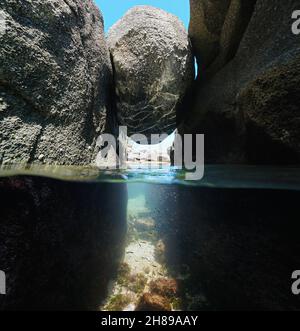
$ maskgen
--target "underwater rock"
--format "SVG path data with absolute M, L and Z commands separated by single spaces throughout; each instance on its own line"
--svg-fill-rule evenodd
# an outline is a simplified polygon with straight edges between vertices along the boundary
M 177 17 L 162 10 L 149 6 L 137 6 L 130 10 L 109 30 L 108 41 L 114 68 L 114 73 L 116 105 L 119 123 L 128 126 L 128 134 L 141 133 L 148 135 L 158 133 L 170 133 L 176 128 L 176 113 L 179 109 L 183 98 L 194 78 L 194 64 L 188 36 L 183 25 Z
M 167 278 L 161 278 L 151 281 L 149 285 L 150 291 L 152 293 L 158 294 L 162 296 L 171 298 L 177 295 L 178 291 L 178 287 L 177 282 L 175 279 Z
M 143 232 L 144 231 L 148 231 L 148 232 L 154 229 L 155 227 L 155 221 L 151 218 L 140 218 L 135 221 L 134 225 L 137 231 Z
M 300 257 L 300 248 L 299 235 L 300 231 L 299 214 L 299 203 L 300 194 L 299 190 L 271 189 L 238 189 L 233 187 L 226 189 L 218 187 L 213 188 L 197 187 L 190 185 L 175 187 L 171 185 L 151 186 L 147 191 L 147 201 L 158 209 L 160 219 L 158 232 L 163 236 L 166 249 L 166 263 L 168 267 L 180 282 L 180 294 L 184 296 L 182 309 L 201 310 L 300 310 L 299 296 L 292 295 L 291 288 L 293 281 L 291 277 L 292 271 L 298 268 Z
M 154 251 L 156 259 L 156 260 L 160 262 L 160 263 L 164 263 L 165 261 L 165 245 L 163 241 L 161 240 L 159 240 L 156 245 L 155 248 L 155 253 Z
M 97 310 L 107 293 L 107 288 L 116 271 L 124 253 L 126 229 L 127 186 L 122 184 L 117 185 L 104 183 L 64 181 L 48 178 L 25 176 L 0 178 L 0 193 L 1 207 L 0 230 L 0 266 L 7 276 L 7 295 L 0 297 L 0 310 Z M 114 205 L 118 200 L 118 208 Z
M 1 9 L 5 30 L 1 25 L 0 72 L 0 164 L 15 163 L 89 164 L 95 155 L 95 139 L 105 129 L 109 102 L 109 91 L 112 80 L 112 72 L 108 49 L 105 41 L 102 16 L 92 0 L 83 1 L 77 0 L 46 0 L 42 1 L 24 0 L 1 0 Z M 38 157 L 44 155 L 43 159 Z
M 283 2 L 279 0 L 258 0 L 249 24 L 236 53 L 232 60 L 220 69 L 217 73 L 202 81 L 195 87 L 193 104 L 189 113 L 182 124 L 179 130 L 181 134 L 188 133 L 194 134 L 198 133 L 205 134 L 205 154 L 206 162 L 213 163 L 241 163 L 294 164 L 300 162 L 300 133 L 299 129 L 300 81 L 299 71 L 300 65 L 300 58 L 299 37 L 291 33 L 291 15 L 300 3 L 296 0 L 291 0 Z
M 112 297 L 108 304 L 105 306 L 106 311 L 127 311 L 129 308 L 131 312 L 133 310 L 135 309 L 132 309 L 132 305 L 129 303 L 133 300 L 132 299 L 130 296 L 123 294 L 116 294 L 116 295 Z
M 136 311 L 170 311 L 172 310 L 171 305 L 167 298 L 164 297 L 156 294 L 146 293 L 144 293 L 139 301 L 139 302 L 136 308 Z

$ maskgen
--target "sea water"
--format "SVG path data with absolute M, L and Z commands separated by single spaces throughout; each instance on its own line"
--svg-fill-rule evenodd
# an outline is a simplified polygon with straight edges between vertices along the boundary
M 66 184 L 72 182 L 84 187 L 92 185 L 113 185 L 114 190 L 125 186 L 127 191 L 126 226 L 116 268 L 112 269 L 98 302 L 98 309 L 111 311 L 116 310 L 215 310 L 238 309 L 300 309 L 299 298 L 291 292 L 291 274 L 300 267 L 300 225 L 299 221 L 300 169 L 291 167 L 219 166 L 206 166 L 204 178 L 200 181 L 186 181 L 184 172 L 171 167 L 164 167 L 150 170 L 146 167 L 124 171 L 106 171 L 90 167 L 34 167 L 27 168 L 6 168 L 1 170 L 1 181 L 5 178 L 34 178 L 39 181 L 54 179 Z M 112 198 L 111 202 L 116 210 L 121 209 L 121 200 Z M 71 257 L 76 260 L 76 250 Z M 76 282 L 70 274 L 70 282 Z M 78 208 L 85 209 L 85 204 Z

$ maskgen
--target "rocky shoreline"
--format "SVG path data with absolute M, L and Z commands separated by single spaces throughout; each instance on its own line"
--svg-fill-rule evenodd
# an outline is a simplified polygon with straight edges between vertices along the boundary
M 300 49 L 299 36 L 292 33 L 292 13 L 299 8 L 299 0 L 191 0 L 191 18 L 188 32 L 176 16 L 150 6 L 138 6 L 131 9 L 111 28 L 107 37 L 104 33 L 104 18 L 93 0 L 0 0 L 0 167 L 56 166 L 77 166 L 96 166 L 97 156 L 104 147 L 96 143 L 100 135 L 108 133 L 117 138 L 120 126 L 127 126 L 129 134 L 171 134 L 176 129 L 181 136 L 205 134 L 205 164 L 280 165 L 300 166 Z M 0 296 L 0 309 L 27 309 L 98 310 L 102 300 L 106 300 L 100 308 L 104 310 L 176 310 L 183 306 L 188 309 L 224 308 L 297 309 L 299 304 L 292 298 L 286 281 L 296 264 L 299 252 L 297 215 L 298 197 L 296 191 L 281 190 L 216 190 L 216 183 L 207 183 L 211 190 L 183 186 L 179 191 L 172 185 L 162 188 L 157 186 L 151 197 L 160 207 L 161 224 L 144 210 L 127 214 L 127 184 L 104 181 L 90 182 L 49 178 L 49 173 L 41 171 L 36 177 L 31 174 L 0 177 L 0 266 L 7 275 L 7 297 Z M 153 161 L 146 148 L 137 156 L 131 145 L 131 161 Z M 185 285 L 188 277 L 195 288 L 184 291 L 184 303 L 180 302 L 180 287 Z M 164 163 L 174 159 L 169 148 L 158 161 Z M 175 255 L 182 262 L 172 270 L 166 268 L 165 258 L 171 266 Z M 118 276 L 107 299 L 107 290 L 119 267 Z M 155 227 L 164 224 L 165 237 L 161 237 Z M 279 266 L 270 277 L 268 270 Z M 120 144 L 112 151 L 120 154 Z M 119 266 L 125 249 L 125 261 Z M 195 287 L 200 274 L 202 283 Z M 129 229 L 125 244 L 127 220 Z M 198 70 L 195 78 L 195 58 Z M 254 273 L 249 276 L 249 265 Z

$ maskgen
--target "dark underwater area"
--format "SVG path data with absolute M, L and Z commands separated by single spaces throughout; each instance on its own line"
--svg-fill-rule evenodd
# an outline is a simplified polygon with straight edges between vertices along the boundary
M 6 169 L 1 172 L 0 187 L 1 214 L 0 223 L 0 264 L 7 277 L 7 295 L 0 297 L 0 310 L 100 310 L 106 300 L 111 310 L 125 310 L 126 306 L 144 311 L 141 297 L 145 291 L 156 291 L 151 286 L 154 275 L 143 269 L 138 275 L 139 284 L 132 275 L 121 282 L 119 276 L 124 270 L 124 257 L 130 244 L 146 245 L 151 243 L 163 269 L 161 278 L 168 279 L 176 298 L 162 303 L 161 310 L 166 306 L 174 310 L 300 310 L 299 298 L 291 293 L 291 273 L 299 268 L 300 249 L 299 234 L 300 230 L 299 217 L 300 178 L 298 168 L 207 166 L 203 180 L 198 182 L 185 181 L 182 173 L 171 168 L 152 172 L 144 170 L 122 173 L 104 172 L 91 168 L 67 168 L 60 167 L 28 169 Z M 136 198 L 142 198 L 148 212 L 130 210 L 139 207 Z M 112 283 L 119 283 L 119 292 L 111 295 Z M 168 297 L 168 293 L 160 290 L 160 295 Z M 155 234 L 151 238 L 150 233 L 154 228 Z M 131 226 L 133 218 L 136 223 Z

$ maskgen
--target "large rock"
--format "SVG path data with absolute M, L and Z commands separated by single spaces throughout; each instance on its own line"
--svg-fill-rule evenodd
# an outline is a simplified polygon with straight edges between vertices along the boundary
M 219 51 L 219 47 L 221 32 L 230 3 L 231 0 L 219 1 L 221 0 L 190 0 L 190 9 L 191 15 L 189 29 L 189 33 L 193 46 L 193 50 L 196 54 L 199 66 L 208 66 L 216 57 Z
M 300 229 L 298 204 L 300 192 L 295 190 L 266 189 L 210 188 L 181 185 L 174 188 L 174 185 L 148 185 L 146 199 L 154 212 L 153 219 L 159 219 L 158 230 L 166 246 L 165 254 L 167 267 L 175 274 L 183 275 L 180 284 L 180 292 L 182 296 L 182 310 L 296 310 L 300 309 L 299 296 L 292 295 L 291 288 L 293 281 L 291 277 L 292 272 L 299 269 L 300 250 L 299 233 Z M 231 179 L 228 186 L 232 187 L 232 173 L 229 177 L 225 167 L 218 170 L 215 166 L 212 170 L 214 179 L 219 178 L 224 184 L 224 176 Z M 232 171 L 236 178 L 245 178 L 239 167 Z M 252 179 L 251 183 L 261 183 L 258 176 L 253 180 L 253 168 L 249 173 Z M 288 176 L 293 180 L 295 176 L 291 172 Z M 208 183 L 213 182 L 207 178 Z M 242 180 L 244 186 L 246 181 Z
M 184 96 L 194 77 L 194 64 L 187 33 L 183 25 L 178 18 L 162 10 L 147 6 L 137 6 L 127 12 L 125 16 L 109 30 L 108 42 L 113 62 L 116 100 L 116 107 L 120 124 L 127 126 L 129 134 L 136 133 L 142 133 L 148 135 L 156 133 L 170 133 L 176 128 L 176 113 L 179 109 Z
M 172 309 L 169 300 L 166 298 L 157 294 L 145 293 L 144 293 L 137 304 L 136 311 L 171 311 Z
M 2 0 L 0 11 L 1 16 L 0 43 L 0 164 L 13 163 L 41 162 L 65 164 L 85 164 L 90 162 L 94 155 L 95 137 L 105 129 L 108 101 L 108 91 L 111 79 L 111 67 L 108 49 L 105 42 L 102 16 L 92 0 L 83 1 L 75 0 Z
M 204 71 L 206 75 L 214 73 L 234 56 L 242 37 L 251 17 L 256 0 L 190 0 L 191 14 L 191 18 L 189 28 L 189 33 L 193 46 L 194 52 L 197 58 L 199 70 L 199 77 L 203 77 Z
M 125 248 L 126 222 L 127 189 L 125 184 L 114 184 L 85 181 L 74 181 L 75 173 L 71 181 L 64 181 L 51 178 L 32 176 L 14 176 L 5 178 L 0 177 L 1 216 L 0 221 L 0 267 L 6 274 L 6 295 L 0 295 L 0 310 L 97 310 L 107 294 L 108 286 L 117 269 Z M 68 175 L 72 173 L 69 168 Z M 43 176 L 48 174 L 44 171 Z M 116 200 L 118 204 L 116 209 Z
M 299 7 L 299 1 L 295 0 L 282 1 L 258 0 L 252 17 L 234 58 L 208 79 L 200 80 L 195 89 L 194 104 L 180 129 L 180 133 L 204 133 L 206 140 L 206 162 L 229 163 L 300 163 L 300 124 L 299 120 L 300 90 L 300 49 L 298 36 L 293 35 L 291 31 L 291 13 Z
M 172 298 L 178 295 L 178 285 L 176 280 L 171 278 L 157 278 L 159 279 L 152 280 L 149 285 L 149 286 L 151 293 L 155 293 L 162 296 L 169 298 Z

